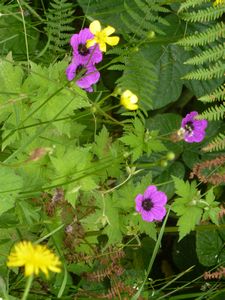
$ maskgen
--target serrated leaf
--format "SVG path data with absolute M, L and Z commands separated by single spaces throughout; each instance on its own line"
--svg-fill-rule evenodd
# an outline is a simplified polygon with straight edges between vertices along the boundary
M 145 233 L 154 240 L 156 241 L 157 237 L 157 235 L 156 226 L 154 222 L 147 222 L 142 219 L 140 215 L 137 216 L 138 219 L 138 223 L 139 229 L 141 233 Z
M 5 167 L 1 167 L 0 170 L 0 183 L 1 181 L 0 190 L 0 215 L 2 214 L 13 207 L 15 203 L 16 197 L 22 188 L 23 184 L 23 181 L 21 177 L 15 174 L 15 173 L 12 169 Z
M 191 232 L 195 227 L 200 222 L 202 213 L 202 209 L 197 207 L 190 207 L 188 208 L 187 208 L 185 213 L 179 218 L 177 225 L 178 225 L 179 237 L 179 241 L 185 236 Z
M 100 158 L 104 157 L 108 154 L 110 145 L 111 143 L 111 139 L 109 139 L 109 134 L 105 126 L 104 125 L 102 129 L 100 132 L 96 137 L 95 139 L 95 143 L 93 147 L 93 152 Z

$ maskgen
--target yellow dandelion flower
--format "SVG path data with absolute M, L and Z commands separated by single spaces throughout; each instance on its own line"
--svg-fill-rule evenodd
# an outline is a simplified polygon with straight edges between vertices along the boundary
M 215 0 L 213 4 L 215 6 L 225 4 L 225 0 Z
M 59 272 L 61 271 L 59 267 L 61 264 L 58 257 L 50 250 L 46 246 L 42 245 L 37 245 L 33 244 L 29 241 L 23 241 L 16 244 L 13 250 L 8 257 L 7 267 L 20 267 L 24 266 L 25 270 L 25 276 L 29 276 L 34 274 L 37 275 L 39 274 L 39 271 L 41 271 L 48 277 L 49 270 L 53 272 Z
M 90 24 L 89 28 L 94 37 L 93 39 L 87 40 L 86 46 L 89 48 L 95 45 L 96 43 L 99 44 L 99 48 L 102 52 L 106 52 L 106 44 L 113 46 L 117 45 L 119 42 L 119 38 L 118 36 L 114 36 L 110 37 L 111 34 L 115 32 L 115 30 L 113 27 L 109 26 L 103 29 L 101 29 L 101 25 L 99 21 L 97 19 Z
M 138 109 L 138 97 L 129 90 L 125 90 L 122 94 L 121 96 L 120 103 L 122 105 L 129 110 L 134 110 Z

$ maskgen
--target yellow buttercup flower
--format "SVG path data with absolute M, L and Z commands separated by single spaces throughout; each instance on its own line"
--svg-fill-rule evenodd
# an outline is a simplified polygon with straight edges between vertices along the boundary
M 87 40 L 86 46 L 89 48 L 93 46 L 97 43 L 99 44 L 99 48 L 102 52 L 106 52 L 106 44 L 113 46 L 117 45 L 119 42 L 119 38 L 118 36 L 114 36 L 110 37 L 111 34 L 115 32 L 115 30 L 113 27 L 109 26 L 103 29 L 101 29 L 101 25 L 99 21 L 97 19 L 90 24 L 89 28 L 94 37 L 93 39 Z
M 122 94 L 121 96 L 120 103 L 122 105 L 129 110 L 134 110 L 138 109 L 138 97 L 129 90 L 125 90 Z
M 213 4 L 215 6 L 223 4 L 225 4 L 225 0 L 215 0 Z
M 61 272 L 60 267 L 61 263 L 58 257 L 50 250 L 46 246 L 42 245 L 37 245 L 33 244 L 29 241 L 23 241 L 16 244 L 13 250 L 8 257 L 7 266 L 10 267 L 25 267 L 25 276 L 38 275 L 41 270 L 48 278 L 48 271 L 57 272 Z

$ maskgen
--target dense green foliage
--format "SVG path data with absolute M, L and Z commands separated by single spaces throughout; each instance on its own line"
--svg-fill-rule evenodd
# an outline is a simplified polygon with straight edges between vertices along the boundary
M 46 244 L 59 256 L 62 263 L 62 273 L 52 274 L 48 280 L 43 276 L 35 276 L 27 299 L 161 299 L 224 299 L 225 289 L 219 282 L 225 271 L 224 224 L 225 145 L 224 48 L 225 27 L 223 20 L 225 4 L 213 5 L 213 1 L 205 0 L 166 1 L 162 0 L 63 0 L 33 1 L 23 0 L 9 1 L 3 0 L 0 4 L 0 119 L 1 125 L 0 184 L 0 298 L 11 300 L 21 299 L 26 283 L 22 268 L 8 269 L 7 258 L 15 242 L 25 240 Z M 73 56 L 69 38 L 97 18 L 103 26 L 112 25 L 116 30 L 115 35 L 120 35 L 120 42 L 115 48 L 108 47 L 102 62 L 96 66 L 101 74 L 101 79 L 94 87 L 94 91 L 89 93 L 79 87 L 74 80 L 68 82 L 65 71 Z M 149 185 L 154 185 L 168 196 L 166 208 L 167 214 L 162 222 L 145 222 L 135 208 L 135 196 L 143 193 Z M 199 143 L 189 143 L 179 139 L 178 132 L 183 117 L 191 111 L 199 111 L 198 119 L 208 119 L 205 139 Z M 139 98 L 139 110 L 129 111 L 120 105 L 120 93 L 125 90 L 131 90 Z

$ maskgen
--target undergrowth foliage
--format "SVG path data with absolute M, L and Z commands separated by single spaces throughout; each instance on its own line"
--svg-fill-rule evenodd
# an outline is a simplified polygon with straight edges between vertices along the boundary
M 180 299 L 187 298 L 190 290 L 199 298 L 214 297 L 219 293 L 224 297 L 224 291 L 216 281 L 224 277 L 225 258 L 224 241 L 224 172 L 225 168 L 224 99 L 224 30 L 223 15 L 225 11 L 224 1 L 186 0 L 179 4 L 160 0 L 105 1 L 101 0 L 67 0 L 29 1 L 1 1 L 0 8 L 0 118 L 1 126 L 0 179 L 0 230 L 0 298 L 5 299 L 93 299 L 167 299 L 171 296 Z M 205 284 L 205 280 L 213 280 L 212 284 Z

